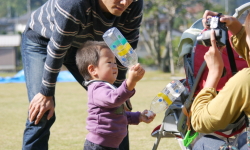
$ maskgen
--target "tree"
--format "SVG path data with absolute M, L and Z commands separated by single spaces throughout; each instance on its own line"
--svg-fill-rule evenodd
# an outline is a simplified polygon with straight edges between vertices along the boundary
M 26 3 L 29 1 L 25 0 L 0 0 L 0 18 L 6 17 L 8 18 L 12 18 L 20 16 L 25 14 L 26 13 L 28 8 L 27 8 L 29 4 Z M 31 10 L 33 10 L 39 7 L 48 0 L 30 0 L 30 6 Z
M 152 56 L 155 63 L 163 72 L 171 72 L 172 75 L 176 73 L 174 67 L 179 56 L 174 56 L 174 50 L 178 47 L 173 47 L 172 43 L 173 39 L 173 31 L 176 30 L 182 32 L 190 25 L 195 21 L 201 17 L 204 12 L 204 7 L 209 8 L 211 5 L 205 0 L 188 0 L 190 1 L 182 0 L 157 0 L 153 1 L 145 0 L 144 19 L 142 24 L 141 33 L 141 37 L 144 42 L 144 45 L 148 53 Z

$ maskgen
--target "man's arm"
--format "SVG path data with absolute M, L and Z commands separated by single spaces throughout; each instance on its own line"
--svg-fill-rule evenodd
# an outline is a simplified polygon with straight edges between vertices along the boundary
M 60 71 L 63 61 L 65 55 L 67 51 L 71 46 L 74 36 L 78 33 L 80 21 L 71 15 L 72 14 L 76 15 L 76 12 L 79 12 L 78 7 L 74 7 L 73 1 L 67 0 L 63 1 L 61 0 L 55 2 L 56 11 L 54 11 L 53 16 L 49 12 L 47 18 L 54 18 L 53 23 L 53 31 L 49 42 L 47 48 L 47 55 L 46 60 L 44 66 L 44 70 L 41 87 L 40 93 L 36 94 L 32 100 L 29 107 L 29 121 L 35 121 L 35 124 L 38 124 L 40 120 L 43 116 L 45 112 L 50 111 L 47 117 L 48 121 L 53 115 L 54 111 L 54 102 L 53 97 L 55 93 L 55 88 L 57 77 Z M 31 16 L 35 17 L 39 16 L 43 11 L 37 11 Z M 46 26 L 41 22 L 36 22 L 37 26 Z M 72 7 L 68 7 L 68 5 L 72 5 Z M 49 26 L 52 27 L 52 24 Z M 67 5 L 64 4 L 67 3 Z M 45 11 L 47 10 L 42 10 Z

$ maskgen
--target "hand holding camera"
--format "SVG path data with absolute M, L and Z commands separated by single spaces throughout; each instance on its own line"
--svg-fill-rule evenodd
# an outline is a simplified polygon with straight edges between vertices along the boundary
M 202 20 L 204 28 L 209 29 L 205 31 L 210 32 L 211 27 L 210 27 L 209 23 L 211 24 L 208 18 L 212 17 L 212 19 L 214 15 L 214 17 L 218 17 L 218 20 L 216 19 L 218 22 L 218 27 L 214 30 L 218 29 L 220 29 L 223 31 L 224 27 L 227 32 L 227 29 L 231 31 L 229 32 L 233 35 L 237 34 L 241 29 L 242 28 L 242 24 L 238 21 L 238 19 L 232 16 L 224 15 L 219 14 L 221 13 L 210 11 L 211 10 L 206 10 L 203 16 L 203 20 Z M 210 39 L 209 33 L 203 32 L 207 35 L 200 35 L 199 39 L 197 39 L 198 43 L 203 45 L 207 46 L 211 45 L 210 41 L 206 39 Z M 216 38 L 219 44 L 218 46 L 222 46 L 221 45 L 220 43 L 225 43 L 223 42 L 225 37 L 224 35 L 223 37 L 223 33 L 220 33 L 220 31 L 217 31 Z M 223 39 L 221 39 L 219 35 L 222 35 L 222 38 Z M 225 44 L 221 44 L 223 45 Z
M 221 47 L 226 45 L 227 34 L 228 30 L 226 26 L 226 23 L 221 22 L 220 19 L 220 14 L 216 16 L 214 16 L 212 17 L 207 19 L 205 24 L 210 28 L 206 30 L 201 33 L 197 38 L 198 45 L 199 44 L 201 44 L 205 46 L 211 46 L 211 42 L 210 38 L 212 29 L 213 29 L 215 33 L 215 37 L 216 41 L 218 47 Z

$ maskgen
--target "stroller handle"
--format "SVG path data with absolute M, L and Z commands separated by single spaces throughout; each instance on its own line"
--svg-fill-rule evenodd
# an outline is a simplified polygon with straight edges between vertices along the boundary
M 245 10 L 250 9 L 250 2 L 249 2 L 247 3 L 246 3 L 235 9 L 235 13 L 234 13 L 233 17 L 238 18 L 242 15 Z

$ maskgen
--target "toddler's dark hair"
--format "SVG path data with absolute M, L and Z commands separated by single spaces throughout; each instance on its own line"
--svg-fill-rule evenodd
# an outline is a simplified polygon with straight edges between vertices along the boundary
M 109 48 L 104 41 L 87 41 L 77 50 L 76 57 L 76 62 L 78 69 L 80 73 L 86 81 L 87 81 L 91 80 L 91 76 L 88 71 L 88 66 L 92 64 L 92 65 L 97 66 L 98 66 L 98 64 L 100 56 L 100 50 L 104 48 Z

